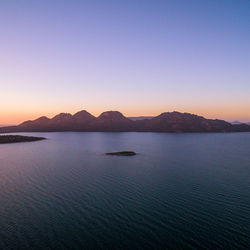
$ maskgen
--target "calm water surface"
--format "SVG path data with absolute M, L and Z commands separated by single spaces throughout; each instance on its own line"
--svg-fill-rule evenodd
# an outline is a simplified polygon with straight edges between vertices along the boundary
M 250 133 L 178 134 L 150 133 L 32 133 L 28 135 L 46 136 L 48 140 L 35 142 L 0 145 L 0 249 L 167 249 L 249 249 L 250 243 Z M 104 152 L 131 150 L 138 152 L 138 155 L 130 157 L 104 156 Z

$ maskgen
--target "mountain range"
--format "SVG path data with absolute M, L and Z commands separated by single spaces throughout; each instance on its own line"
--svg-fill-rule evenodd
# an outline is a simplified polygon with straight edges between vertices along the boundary
M 44 116 L 34 120 L 26 121 L 16 126 L 0 127 L 0 133 L 21 132 L 48 132 L 71 131 L 102 132 L 108 131 L 113 132 L 250 132 L 250 125 L 244 124 L 232 124 L 223 120 L 215 119 L 207 119 L 201 116 L 188 113 L 172 112 L 165 112 L 155 117 L 144 117 L 133 119 L 128 118 L 118 111 L 109 111 L 103 112 L 100 116 L 96 117 L 85 110 L 82 110 L 73 115 L 66 113 L 61 113 L 50 119 L 48 117 Z

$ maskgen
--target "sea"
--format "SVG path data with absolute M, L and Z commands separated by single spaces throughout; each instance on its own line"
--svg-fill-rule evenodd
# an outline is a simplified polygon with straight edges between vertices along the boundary
M 17 133 L 22 135 L 45 136 L 47 140 L 41 141 L 0 145 L 0 249 L 63 249 L 250 249 L 250 133 L 101 133 L 62 132 L 58 133 Z M 125 150 L 134 151 L 138 154 L 134 156 L 118 156 L 106 155 L 104 153 Z

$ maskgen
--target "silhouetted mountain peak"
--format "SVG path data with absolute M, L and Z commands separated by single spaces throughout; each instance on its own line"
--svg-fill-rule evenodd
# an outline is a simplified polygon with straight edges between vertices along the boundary
M 42 116 L 40 117 L 33 121 L 41 122 L 48 121 L 51 120 L 49 118 L 45 116 Z
M 72 119 L 72 115 L 69 113 L 61 113 L 57 115 L 52 118 L 51 121 L 56 121 L 71 120 Z
M 24 122 L 19 125 L 20 126 L 29 126 L 35 124 L 37 125 L 38 124 L 44 125 L 51 120 L 47 117 L 45 116 L 41 116 L 43 117 L 40 117 L 32 121 L 30 120 Z
M 165 112 L 154 118 L 152 119 L 168 119 L 172 120 L 179 119 L 205 119 L 204 117 L 195 115 L 196 114 L 184 113 L 183 113 L 175 111 L 173 112 Z
M 123 114 L 118 111 L 105 111 L 107 112 L 103 112 L 98 118 L 100 120 L 128 120 L 128 118 L 126 118 Z
M 74 121 L 76 121 L 78 123 L 84 123 L 88 122 L 93 121 L 97 118 L 85 110 L 81 110 L 83 111 L 80 111 L 76 113 L 73 115 Z
M 82 116 L 87 117 L 94 117 L 94 116 L 85 110 L 82 110 L 78 112 L 73 115 L 73 117 L 84 117 Z

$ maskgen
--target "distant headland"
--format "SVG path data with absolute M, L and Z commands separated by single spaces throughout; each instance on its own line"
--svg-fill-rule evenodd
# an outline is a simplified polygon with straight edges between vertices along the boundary
M 8 126 L 0 128 L 0 133 L 25 132 L 53 132 L 68 131 L 91 132 L 180 132 L 250 132 L 250 125 L 246 124 L 232 124 L 223 120 L 215 119 L 208 119 L 194 114 L 186 113 L 181 113 L 176 111 L 172 112 L 165 112 L 155 117 L 143 117 L 140 119 L 128 118 L 118 111 L 109 111 L 103 112 L 100 116 L 96 117 L 84 110 L 82 110 L 73 115 L 66 113 L 61 113 L 50 119 L 44 116 L 34 120 L 26 121 L 16 126 Z
M 29 142 L 43 140 L 47 138 L 42 137 L 25 136 L 17 135 L 1 135 L 0 138 L 0 144 L 12 143 L 25 142 Z

